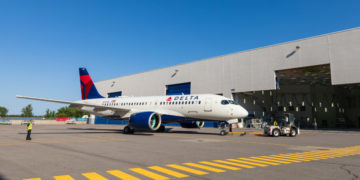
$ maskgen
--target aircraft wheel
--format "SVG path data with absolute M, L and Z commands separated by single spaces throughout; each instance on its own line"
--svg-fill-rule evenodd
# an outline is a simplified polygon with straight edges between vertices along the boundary
M 223 136 L 227 135 L 227 132 L 225 130 L 221 130 L 220 133 L 221 136 Z
M 126 126 L 125 128 L 124 126 L 123 133 L 126 134 L 130 134 L 134 132 L 135 131 L 128 126 Z

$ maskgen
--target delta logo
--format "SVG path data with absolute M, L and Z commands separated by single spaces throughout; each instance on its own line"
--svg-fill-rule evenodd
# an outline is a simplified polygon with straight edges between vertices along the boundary
M 191 100 L 197 100 L 200 98 L 197 96 L 175 96 L 174 98 L 170 97 L 166 99 L 166 101 L 170 101 L 175 100 L 173 101 L 180 100 L 186 100 L 184 101 Z

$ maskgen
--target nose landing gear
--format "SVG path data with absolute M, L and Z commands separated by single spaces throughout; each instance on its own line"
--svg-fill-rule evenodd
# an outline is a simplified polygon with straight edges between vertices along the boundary
M 221 122 L 219 123 L 220 135 L 223 136 L 224 136 L 228 134 L 227 128 L 228 130 L 229 124 L 226 122 Z

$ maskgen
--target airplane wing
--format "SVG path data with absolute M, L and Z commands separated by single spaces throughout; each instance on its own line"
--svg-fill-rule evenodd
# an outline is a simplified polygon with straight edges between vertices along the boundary
M 17 95 L 16 97 L 19 98 L 33 100 L 43 101 L 50 102 L 66 104 L 68 104 L 72 106 L 83 107 L 91 107 L 95 108 L 96 111 L 100 111 L 109 110 L 120 112 L 128 112 L 132 110 L 130 109 L 128 109 L 116 107 L 110 107 L 93 104 L 88 103 L 76 102 L 66 101 L 58 100 L 48 99 L 32 97 L 20 96 Z

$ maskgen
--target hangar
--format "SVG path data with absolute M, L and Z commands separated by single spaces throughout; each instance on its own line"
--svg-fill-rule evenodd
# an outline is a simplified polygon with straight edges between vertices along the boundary
M 101 94 L 108 97 L 124 96 L 141 96 L 187 94 L 209 93 L 222 95 L 232 98 L 246 108 L 252 116 L 265 119 L 277 112 L 292 112 L 295 116 L 298 123 L 303 127 L 312 127 L 316 123 L 319 128 L 360 128 L 360 27 L 346 30 L 259 48 L 183 64 L 131 75 L 100 81 L 95 83 Z

